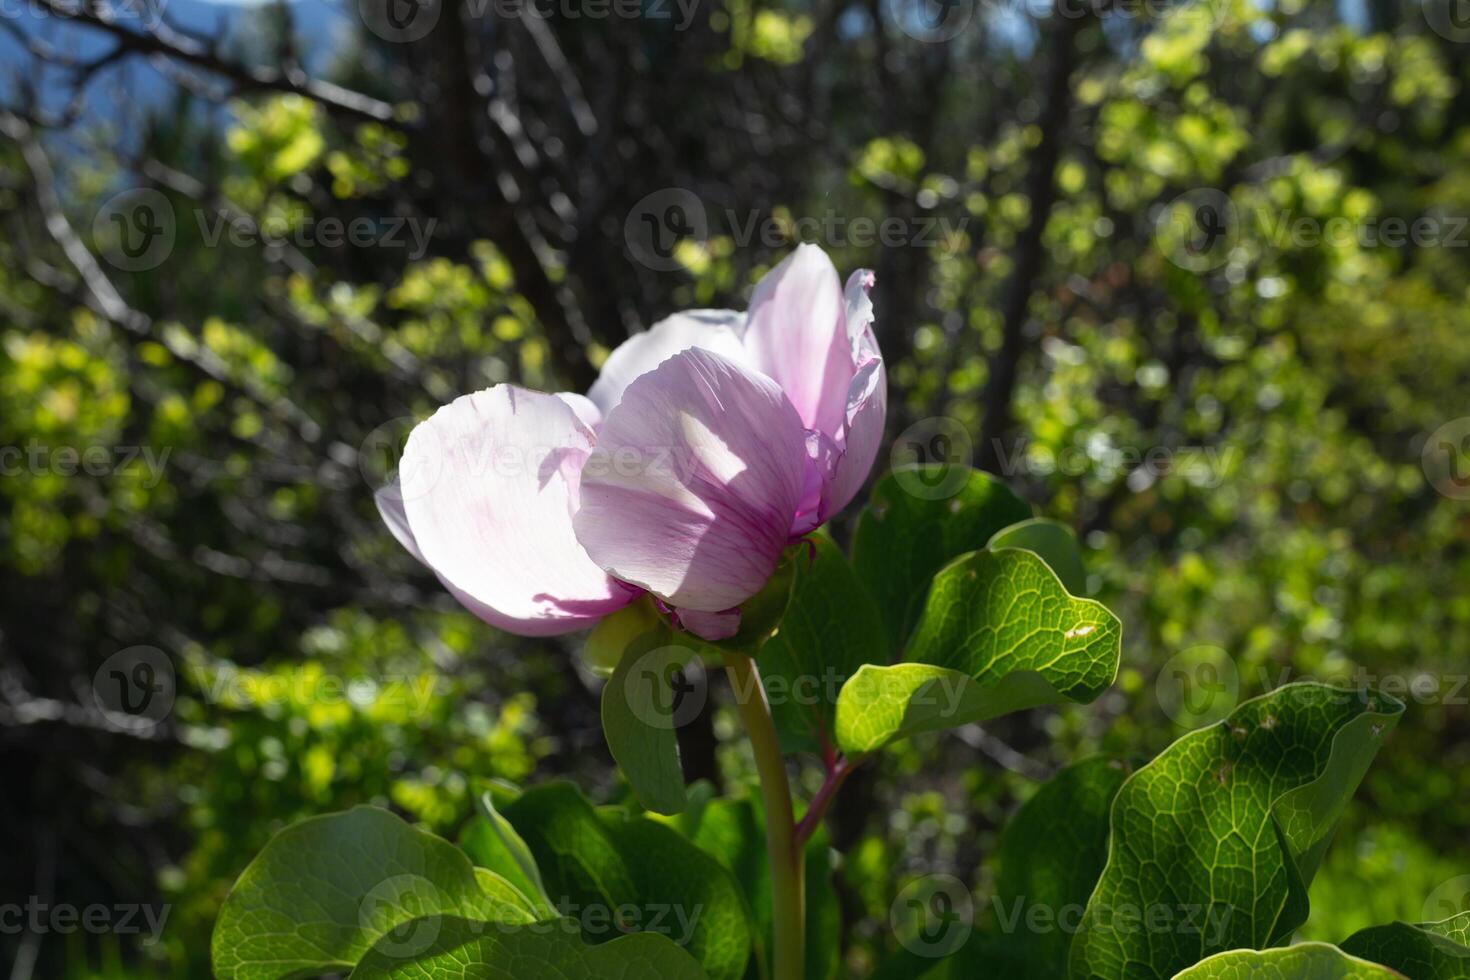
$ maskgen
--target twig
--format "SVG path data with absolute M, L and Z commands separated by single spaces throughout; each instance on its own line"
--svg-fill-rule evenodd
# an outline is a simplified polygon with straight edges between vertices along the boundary
M 161 343 L 179 360 L 196 368 L 231 392 L 242 396 L 257 405 L 268 415 L 284 416 L 294 427 L 298 436 L 307 443 L 314 444 L 322 437 L 322 427 L 285 395 L 261 393 L 247 382 L 237 382 L 218 358 L 198 344 L 184 345 L 157 334 L 154 321 L 147 315 L 133 308 L 124 300 L 95 257 L 74 230 L 66 216 L 56 188 L 54 172 L 44 151 L 28 123 L 15 114 L 0 109 L 0 131 L 18 144 L 29 169 L 48 233 L 81 279 L 86 305 L 103 318 L 132 334 Z
M 40 6 L 59 19 L 71 21 L 104 31 L 119 39 L 122 48 L 130 52 L 162 56 L 197 67 L 230 80 L 242 91 L 271 91 L 301 95 L 327 108 L 358 119 L 403 128 L 390 104 L 326 81 L 305 77 L 301 73 L 240 64 L 224 59 L 195 39 L 164 25 L 148 28 L 142 34 L 80 5 L 64 5 L 55 0 L 37 0 Z
M 1043 781 L 1054 775 L 1048 767 L 1028 757 L 977 724 L 970 724 L 957 729 L 956 735 L 967 745 L 982 752 L 1007 770 L 1034 780 Z

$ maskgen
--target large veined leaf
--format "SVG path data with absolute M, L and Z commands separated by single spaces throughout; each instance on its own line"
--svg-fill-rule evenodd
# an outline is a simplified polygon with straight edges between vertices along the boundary
M 1403 980 L 1400 974 L 1376 964 L 1355 958 L 1328 944 L 1320 943 L 1303 943 L 1287 947 L 1263 951 L 1249 950 L 1235 950 L 1216 954 L 1175 975 L 1174 980 Z
M 1384 695 L 1305 683 L 1290 685 L 1243 704 L 1222 722 L 1186 735 L 1127 779 L 1111 807 L 1109 858 L 1090 899 L 1070 953 L 1071 975 L 1104 978 L 1171 974 L 1216 952 L 1278 945 L 1307 918 L 1306 890 L 1339 816 L 1379 746 L 1404 709 L 1402 704 Z
M 838 746 L 850 755 L 860 755 L 919 732 L 941 730 L 1044 704 L 1093 701 L 1111 684 L 1118 668 L 1122 629 L 1116 617 L 1099 602 L 1069 596 L 1054 572 L 1035 554 L 1025 550 L 975 551 L 951 563 L 936 575 L 908 650 L 911 662 L 887 667 L 865 666 L 845 684 L 838 698 L 835 727 Z
M 727 977 L 733 980 L 743 975 L 751 954 L 751 923 L 737 883 L 723 868 L 669 827 L 641 816 L 619 819 L 616 815 L 605 818 L 616 847 L 628 858 L 638 896 L 649 911 L 643 914 L 645 927 L 662 915 L 664 932 L 689 950 L 713 978 Z
M 1110 684 L 1116 671 L 1121 629 L 1118 619 L 1100 602 L 1070 596 L 1053 570 L 1032 552 L 1021 550 L 977 551 L 950 564 L 936 575 L 924 612 L 911 640 L 907 660 L 952 668 L 983 682 L 1025 668 L 1042 674 L 1060 691 L 1095 696 Z
M 553 783 L 531 788 L 501 807 L 501 811 L 532 852 L 549 896 L 558 907 L 603 905 L 610 906 L 636 893 L 626 857 L 620 853 L 597 814 L 576 788 L 567 783 Z
M 1470 977 L 1470 911 L 1443 921 L 1416 925 L 1400 922 L 1360 930 L 1341 944 L 1343 950 L 1361 958 L 1390 967 L 1415 980 L 1465 980 Z
M 360 806 L 344 813 L 306 819 L 279 832 L 245 869 L 221 908 L 212 937 L 213 970 L 223 980 L 252 980 L 318 974 L 349 969 L 375 944 L 384 941 L 409 952 L 424 940 L 423 930 L 405 927 L 414 919 L 446 915 L 519 925 L 535 920 L 535 911 L 517 889 L 491 871 L 475 869 L 467 856 L 452 844 L 414 828 L 386 810 Z
M 938 464 L 890 472 L 876 483 L 869 502 L 857 521 L 852 544 L 853 564 L 858 578 L 878 602 L 892 650 L 901 649 L 922 612 L 933 575 L 958 556 L 984 547 L 997 531 L 1031 517 L 1031 508 L 1000 481 L 984 473 Z M 939 494 L 925 492 L 943 483 Z
M 796 575 L 789 602 L 778 630 L 762 645 L 758 657 L 761 676 L 783 746 L 789 751 L 815 749 L 831 738 L 837 695 L 844 681 L 865 663 L 885 663 L 890 659 L 883 623 L 871 596 L 857 578 L 842 552 L 826 535 L 813 536 L 813 555 L 798 555 L 794 562 Z
M 1005 828 L 998 851 L 999 863 L 992 919 L 997 937 L 1014 953 L 1007 977 L 1053 980 L 1066 975 L 1068 953 L 1075 929 L 1107 858 L 1108 816 L 1113 799 L 1128 775 L 1128 768 L 1115 760 L 1099 757 L 1082 761 L 1058 773 L 1016 812 Z
M 1072 529 L 1056 521 L 1045 518 L 1033 518 L 1003 529 L 992 536 L 987 545 L 990 550 L 996 551 L 1008 548 L 1017 548 L 1031 551 L 1041 557 L 1056 574 L 1067 590 L 1074 595 L 1083 595 L 1086 590 L 1086 574 L 1078 541 Z
M 764 963 L 772 929 L 771 881 L 764 832 L 764 816 L 760 807 L 749 798 L 713 800 L 678 823 L 682 832 L 732 873 L 741 886 L 755 923 L 757 953 Z M 825 832 L 820 826 L 807 845 L 805 910 L 807 930 L 805 979 L 826 980 L 837 973 L 842 915 L 832 883 L 832 859 Z
M 588 946 L 580 937 L 580 925 L 573 919 L 552 920 L 516 928 L 453 917 L 435 917 L 410 923 L 411 927 L 434 935 L 425 948 L 410 957 L 386 943 L 370 950 L 352 976 L 352 980 L 567 980 L 571 978 L 597 978 L 601 980 L 706 980 L 697 960 L 665 937 L 644 933 L 622 936 L 602 945 Z
M 480 814 L 463 829 L 459 844 L 477 866 L 493 872 L 529 899 L 536 909 L 538 919 L 553 917 L 554 913 L 530 849 L 504 816 L 497 811 L 491 792 L 484 792 L 479 799 Z
M 766 964 L 769 951 L 769 897 L 755 893 L 758 882 L 769 888 L 769 879 L 757 808 L 742 805 L 743 801 L 730 799 L 709 799 L 702 805 L 688 809 L 673 824 L 689 839 L 729 871 L 740 886 L 745 903 L 751 915 L 753 951 L 760 964 Z M 767 909 L 763 918 L 759 906 L 764 899 Z M 759 846 L 752 846 L 752 840 L 759 841 Z
M 1436 935 L 1449 939 L 1463 946 L 1470 947 L 1470 911 L 1466 911 L 1440 921 L 1420 924 L 1418 928 L 1430 931 Z
M 729 871 L 671 827 L 647 817 L 633 817 L 618 809 L 596 811 L 571 784 L 557 783 L 534 788 L 504 807 L 504 814 L 530 847 L 549 895 L 558 908 L 581 922 L 587 942 L 602 943 L 626 931 L 655 932 L 666 936 L 689 951 L 713 980 L 740 980 L 751 953 L 750 919 L 739 888 Z

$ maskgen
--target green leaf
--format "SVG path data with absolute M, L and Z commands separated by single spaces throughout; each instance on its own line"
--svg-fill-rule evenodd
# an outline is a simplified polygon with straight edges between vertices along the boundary
M 1470 977 L 1470 912 L 1465 912 L 1437 923 L 1410 924 L 1399 922 L 1360 930 L 1341 944 L 1343 950 L 1355 956 L 1389 967 L 1417 980 L 1463 980 Z
M 1086 573 L 1079 544 L 1075 534 L 1070 527 L 1046 518 L 1036 518 L 1015 524 L 996 533 L 988 543 L 989 550 L 996 551 L 1009 548 L 1028 550 L 1038 555 L 1055 573 L 1066 589 L 1073 595 L 1084 595 L 1086 591 Z
M 436 916 L 413 921 L 407 927 L 413 945 L 384 941 L 370 951 L 351 975 L 353 980 L 567 980 L 571 978 L 596 978 L 604 980 L 705 980 L 706 976 L 695 959 L 665 937 L 644 933 L 623 936 L 601 945 L 589 946 L 580 939 L 577 920 L 561 919 L 514 928 L 461 918 Z
M 601 721 L 610 752 L 645 808 L 661 814 L 679 813 L 686 804 L 686 790 L 677 737 L 679 692 L 674 688 L 674 672 L 690 659 L 692 651 L 670 643 L 667 628 L 659 624 L 631 640 L 601 695 Z
M 1287 947 L 1263 951 L 1235 950 L 1216 954 L 1175 975 L 1173 980 L 1402 980 L 1401 975 L 1373 963 L 1352 957 L 1326 943 L 1303 943 Z
M 575 787 L 568 783 L 553 783 L 527 789 L 520 797 L 502 808 L 505 816 L 530 848 L 549 896 L 556 905 L 614 907 L 635 893 L 631 871 L 595 811 Z
M 755 923 L 756 950 L 763 964 L 769 949 L 773 916 L 769 867 L 767 859 L 763 811 L 752 799 L 714 799 L 702 810 L 697 821 L 681 821 L 681 830 L 699 847 L 730 871 L 740 886 Z M 836 974 L 840 953 L 841 911 L 832 882 L 833 866 L 825 830 L 819 827 L 808 843 L 805 860 L 807 941 L 805 979 L 828 980 Z
M 650 597 L 646 596 L 605 617 L 591 630 L 583 647 L 582 660 L 594 672 L 603 677 L 610 676 L 623 660 L 626 649 L 638 638 L 660 627 L 662 623 Z
M 545 892 L 539 871 L 529 848 L 508 821 L 496 809 L 491 792 L 484 792 L 479 799 L 480 813 L 462 832 L 459 844 L 477 866 L 495 873 L 519 891 L 542 913 L 537 918 L 549 917 L 553 909 Z
M 505 815 L 531 848 L 548 891 L 560 909 L 583 920 L 584 936 L 589 942 L 605 941 L 620 929 L 654 931 L 668 935 L 691 953 L 713 980 L 738 980 L 744 972 L 751 948 L 749 917 L 734 878 L 717 862 L 664 823 L 611 808 L 599 813 L 569 784 L 557 783 L 531 789 L 505 808 Z
M 1437 922 L 1419 924 L 1418 928 L 1429 932 L 1436 936 L 1448 939 L 1462 946 L 1470 947 L 1470 910 Z
M 873 597 L 886 624 L 890 649 L 901 649 L 918 619 L 935 573 L 958 556 L 983 548 L 997 531 L 1031 517 L 1031 508 L 995 478 L 978 471 L 967 471 L 949 493 L 957 469 L 946 464 L 935 464 L 890 472 L 876 483 L 869 503 L 860 516 L 855 529 L 852 546 L 854 571 Z M 911 492 L 909 488 L 941 487 L 943 496 Z
M 689 811 L 679 817 L 677 823 L 680 832 L 729 872 L 740 887 L 752 924 L 753 950 L 764 969 L 769 947 L 770 898 L 768 893 L 769 877 L 759 810 L 742 799 L 719 798 L 711 800 L 696 813 Z
M 751 923 L 737 883 L 725 868 L 669 827 L 646 817 L 605 818 L 614 842 L 629 861 L 637 894 L 648 911 L 647 918 L 663 917 L 662 927 L 699 960 L 711 977 L 737 980 L 743 975 L 751 954 Z
M 247 980 L 332 972 L 351 968 L 374 943 L 414 918 L 437 915 L 455 915 L 489 921 L 526 924 L 534 918 L 504 878 L 479 876 L 466 854 L 446 841 L 416 829 L 386 810 L 359 806 L 347 812 L 308 819 L 280 831 L 241 874 L 219 913 L 212 939 L 213 966 L 220 980 Z M 495 890 L 491 895 L 481 888 L 482 880 Z
M 974 552 L 952 563 L 937 575 L 908 651 L 913 662 L 889 667 L 865 666 L 845 684 L 839 696 L 835 724 L 838 746 L 850 755 L 861 755 L 918 732 L 943 730 L 1032 707 L 1064 701 L 1091 702 L 1111 684 L 1118 667 L 1121 637 L 1120 621 L 1099 602 L 1071 597 L 1042 559 L 1027 551 Z
M 979 551 L 954 561 L 936 576 L 921 619 L 909 646 L 908 660 L 958 670 L 984 683 L 1018 670 L 1035 670 L 1071 700 L 1090 701 L 1101 693 L 1115 677 L 1121 641 L 1121 623 L 1102 603 L 1069 595 L 1054 572 L 1032 552 L 1017 550 L 996 552 Z
M 902 664 L 889 667 L 865 666 L 844 685 L 839 695 L 835 721 L 837 747 L 853 758 L 879 750 L 894 741 L 925 732 L 940 731 L 993 718 L 1011 712 L 1058 701 L 1056 690 L 1040 674 L 1026 669 L 1003 677 L 994 686 L 986 687 L 957 671 L 923 664 Z
M 1421 924 L 1419 928 L 1429 931 L 1435 935 L 1446 938 L 1463 946 L 1470 947 L 1470 910 L 1437 922 Z
M 845 680 L 865 663 L 885 662 L 890 658 L 882 622 L 875 605 L 839 548 L 825 535 L 814 536 L 814 558 L 798 555 L 795 561 L 796 575 L 789 604 L 779 628 L 761 647 L 758 658 L 762 679 L 783 746 L 789 751 L 813 750 L 831 738 L 837 694 Z
M 996 932 L 1014 952 L 1008 978 L 1050 980 L 1066 975 L 1068 952 L 1075 926 L 1107 859 L 1109 808 L 1129 769 L 1115 760 L 1098 757 L 1083 761 L 1061 771 L 1020 807 L 1005 828 L 998 850 L 999 868 L 992 911 Z
M 1109 856 L 1070 950 L 1071 974 L 1099 978 L 1171 974 L 1216 951 L 1270 946 L 1284 941 L 1307 917 L 1306 890 L 1339 816 L 1383 740 L 1403 710 L 1403 704 L 1382 695 L 1305 683 L 1290 685 L 1243 704 L 1224 721 L 1186 735 L 1126 780 L 1111 807 Z
M 494 902 L 500 903 L 508 908 L 517 910 L 519 914 L 514 917 L 502 916 L 501 921 L 513 921 L 518 923 L 533 922 L 547 915 L 549 909 L 528 896 L 504 877 L 491 870 L 476 866 L 473 870 L 477 882 L 482 892 Z

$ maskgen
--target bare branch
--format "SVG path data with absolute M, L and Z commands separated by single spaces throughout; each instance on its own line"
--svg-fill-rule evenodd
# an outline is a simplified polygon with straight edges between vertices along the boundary
M 241 91 L 270 91 L 302 95 L 331 110 L 353 118 L 403 128 L 390 104 L 324 80 L 309 78 L 300 72 L 240 64 L 224 58 L 199 41 L 164 24 L 149 28 L 142 34 L 91 10 L 50 0 L 36 0 L 39 5 L 57 18 L 102 30 L 119 39 L 120 47 L 115 57 L 123 51 L 172 59 L 228 79 Z

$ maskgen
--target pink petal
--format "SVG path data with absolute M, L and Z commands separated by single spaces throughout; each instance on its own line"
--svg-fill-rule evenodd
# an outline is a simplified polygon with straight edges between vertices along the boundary
M 796 408 L 805 426 L 836 438 L 843 425 L 849 389 L 855 370 L 844 325 L 843 296 L 837 272 L 828 256 L 818 247 L 804 243 L 760 280 L 752 294 L 744 340 L 752 365 L 777 381 Z
M 583 470 L 581 507 L 574 519 L 577 535 L 592 559 L 618 579 L 642 586 L 682 610 L 722 612 L 733 608 L 759 590 L 776 567 L 803 491 L 806 461 L 805 434 L 797 413 L 773 381 L 715 352 L 695 348 L 676 355 L 632 383 L 603 424 L 595 452 Z
M 880 354 L 873 329 L 874 313 L 867 291 L 873 285 L 873 274 L 867 270 L 859 270 L 849 278 L 845 294 L 846 324 L 855 372 L 848 389 L 843 433 L 840 438 L 841 454 L 837 460 L 831 481 L 823 492 L 821 514 L 823 520 L 842 510 L 860 490 L 870 472 L 882 441 L 886 412 L 887 390 L 886 368 Z
M 604 363 L 599 377 L 587 394 L 605 416 L 617 405 L 628 385 L 675 354 L 692 347 L 698 347 L 715 351 L 733 360 L 744 361 L 745 355 L 740 337 L 744 324 L 744 314 L 726 310 L 694 310 L 675 314 L 660 321 L 650 328 L 627 339 L 612 352 Z
M 690 609 L 681 609 L 678 614 L 681 625 L 690 632 L 702 639 L 713 642 L 730 638 L 738 632 L 741 619 L 740 611 L 736 609 L 719 612 L 706 612 Z
M 808 429 L 806 433 L 807 462 L 805 484 L 802 498 L 790 529 L 791 538 L 807 534 L 826 520 L 824 503 L 842 452 L 837 443 L 826 434 Z
M 409 530 L 424 560 L 464 605 L 492 625 L 523 635 L 551 635 L 584 628 L 630 601 L 634 591 L 608 577 L 585 553 L 573 532 L 571 516 L 577 504 L 581 470 L 596 437 L 566 402 L 556 396 L 500 385 L 456 399 L 411 432 L 401 464 L 402 498 Z

